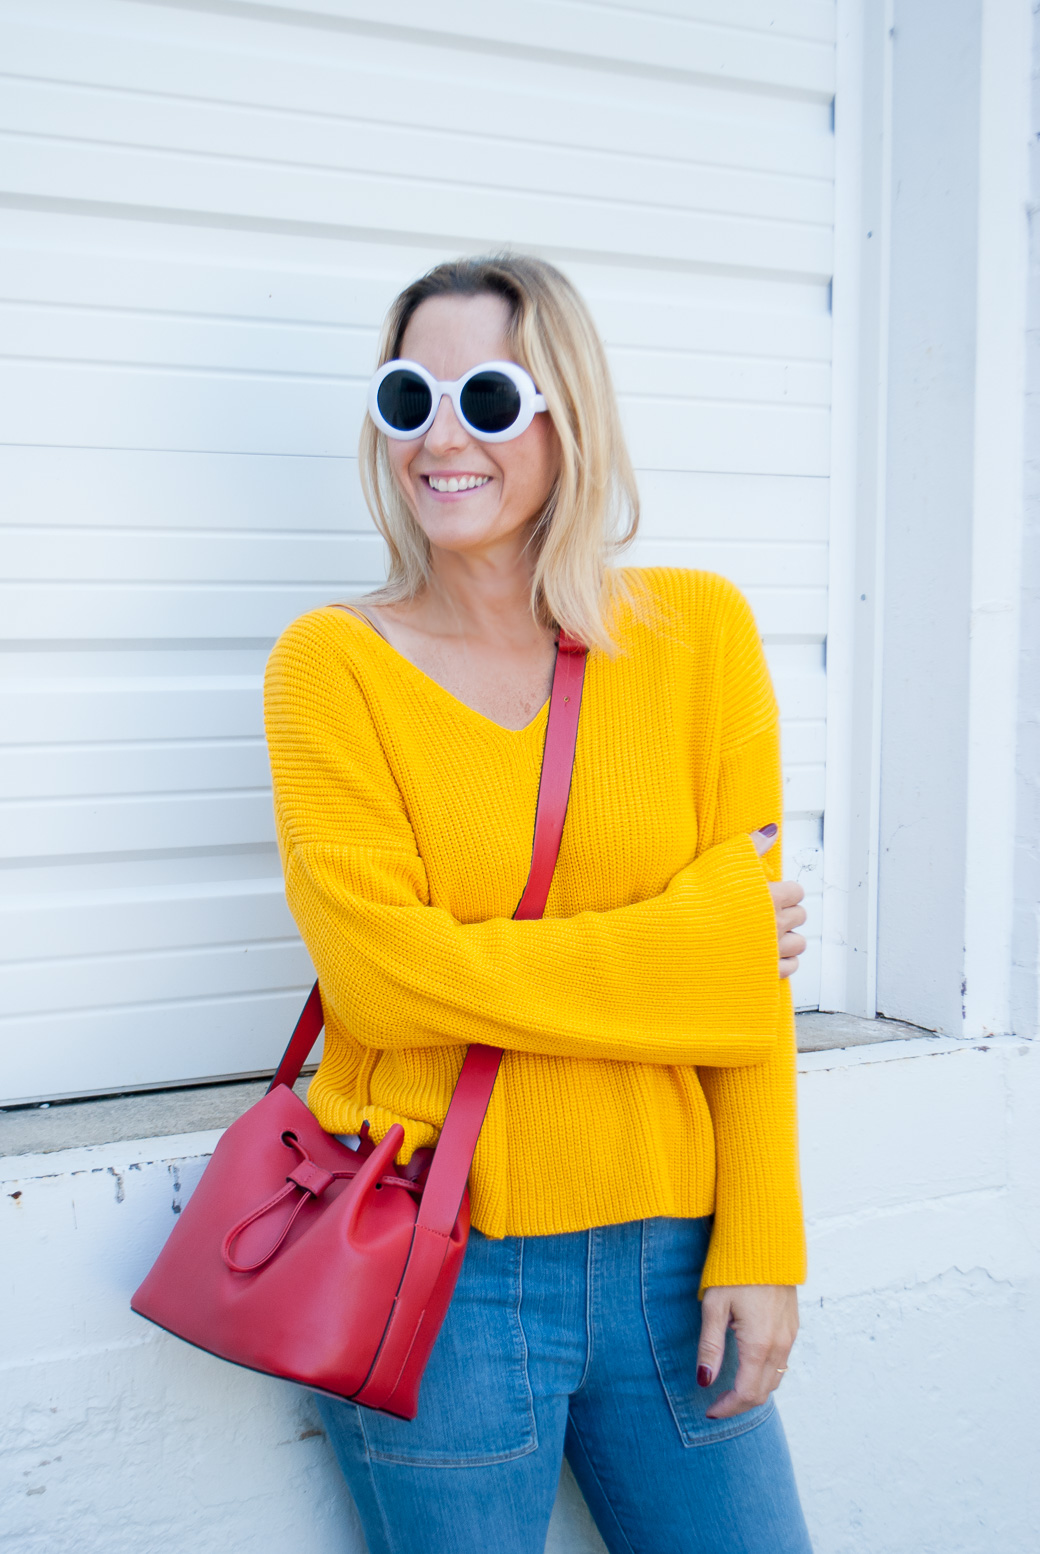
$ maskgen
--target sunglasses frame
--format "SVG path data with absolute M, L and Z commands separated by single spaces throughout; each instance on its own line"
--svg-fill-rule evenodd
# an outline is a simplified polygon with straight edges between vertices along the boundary
M 444 395 L 450 398 L 457 418 L 467 433 L 479 441 L 493 444 L 513 440 L 527 430 L 536 414 L 548 411 L 545 399 L 538 391 L 529 373 L 516 362 L 490 361 L 478 364 L 457 380 L 439 381 L 422 364 L 406 359 L 393 359 L 380 367 L 370 382 L 368 392 L 368 412 L 377 429 L 389 438 L 400 441 L 416 441 L 424 437 L 432 426 Z M 499 372 L 510 379 L 520 394 L 520 408 L 517 418 L 510 426 L 499 432 L 484 432 L 473 426 L 464 415 L 460 404 L 463 388 L 475 376 L 488 371 Z M 398 370 L 409 370 L 425 382 L 431 393 L 432 407 L 426 419 L 416 428 L 403 431 L 392 426 L 383 416 L 378 405 L 378 391 L 386 377 Z

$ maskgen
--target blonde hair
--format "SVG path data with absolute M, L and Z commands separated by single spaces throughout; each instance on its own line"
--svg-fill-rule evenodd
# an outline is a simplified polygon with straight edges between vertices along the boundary
M 398 357 L 406 327 L 421 303 L 434 296 L 496 294 L 510 307 L 509 341 L 515 358 L 531 375 L 544 398 L 560 442 L 560 473 L 532 533 L 536 553 L 530 606 L 536 619 L 554 628 L 561 627 L 588 646 L 613 652 L 609 623 L 620 588 L 619 575 L 608 568 L 612 557 L 633 538 L 638 524 L 639 498 L 604 349 L 584 300 L 563 273 L 541 259 L 507 254 L 442 263 L 401 292 L 390 308 L 380 338 L 379 365 Z M 370 598 L 392 604 L 414 598 L 427 583 L 430 570 L 430 546 L 391 473 L 385 436 L 366 415 L 360 442 L 360 475 L 365 498 L 390 553 L 388 581 Z

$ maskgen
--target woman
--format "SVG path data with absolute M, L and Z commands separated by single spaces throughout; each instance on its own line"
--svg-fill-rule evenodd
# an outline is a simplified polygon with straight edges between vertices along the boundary
M 377 1139 L 399 1121 L 407 1136 L 400 1160 L 435 1142 L 468 1042 L 507 1049 L 471 1170 L 473 1231 L 458 1288 L 423 1381 L 418 1418 L 410 1423 L 323 1398 L 320 1407 L 374 1554 L 542 1551 L 564 1451 L 610 1551 L 803 1554 L 809 1547 L 773 1395 L 788 1364 L 804 1258 L 796 1158 L 793 1017 L 787 980 L 804 948 L 800 886 L 777 882 L 781 796 L 776 705 L 751 612 L 736 588 L 716 575 L 667 569 L 614 573 L 606 562 L 636 525 L 636 495 L 603 351 L 584 303 L 561 274 L 540 260 L 509 257 L 441 265 L 399 296 L 386 323 L 360 456 L 366 494 L 392 558 L 387 586 L 351 607 L 318 609 L 288 628 L 268 666 L 266 712 L 287 897 L 318 971 L 326 1015 L 326 1050 L 308 1100 L 326 1131 L 352 1136 L 367 1118 Z M 590 647 L 567 826 L 544 919 L 512 921 L 527 873 L 549 689 L 560 627 Z

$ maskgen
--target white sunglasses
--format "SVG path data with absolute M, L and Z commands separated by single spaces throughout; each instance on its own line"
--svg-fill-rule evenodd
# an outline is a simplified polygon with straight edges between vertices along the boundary
M 500 360 L 479 364 L 455 381 L 439 381 L 419 363 L 406 360 L 393 360 L 382 365 L 371 381 L 368 394 L 368 411 L 376 427 L 391 439 L 412 440 L 423 437 L 433 425 L 442 396 L 449 396 L 460 424 L 475 438 L 488 443 L 504 442 L 520 436 L 530 425 L 535 414 L 546 411 L 546 403 L 527 371 L 515 363 Z

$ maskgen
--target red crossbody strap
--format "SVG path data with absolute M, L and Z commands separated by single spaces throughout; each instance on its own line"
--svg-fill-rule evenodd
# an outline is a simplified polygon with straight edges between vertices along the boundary
M 324 1018 L 318 982 L 316 980 L 304 1005 L 291 1037 L 268 1089 L 268 1093 L 280 1085 L 285 1085 L 291 1089 L 298 1079 L 303 1066 L 321 1034 L 324 1023 Z
M 542 915 L 557 860 L 569 797 L 587 654 L 583 645 L 561 631 L 552 685 L 535 821 L 531 868 L 522 898 L 514 914 L 514 919 L 533 919 Z M 314 983 L 269 1087 L 270 1091 L 283 1084 L 292 1089 L 325 1024 L 318 982 Z M 480 1115 L 482 1123 L 494 1081 L 492 1076 Z M 460 1078 L 468 1072 L 465 1063 Z M 474 1149 L 479 1123 L 473 1138 Z
M 587 650 L 561 630 L 552 682 L 536 811 L 532 863 L 515 918 L 542 917 L 557 861 L 569 801 Z M 455 1222 L 502 1057 L 502 1048 L 473 1045 L 466 1055 L 440 1133 L 418 1213 L 417 1227 L 443 1237 L 450 1234 Z M 294 1085 L 323 1027 L 322 998 L 316 981 L 270 1085 Z
M 419 1330 L 414 1313 L 424 1313 L 436 1289 L 458 1215 L 480 1133 L 503 1056 L 503 1049 L 472 1043 L 462 1066 L 431 1161 L 416 1221 L 411 1250 L 382 1343 L 365 1383 L 354 1400 L 379 1406 L 397 1387 Z M 528 882 L 514 917 L 528 919 L 541 917 L 557 860 L 569 798 L 586 658 L 586 648 L 561 634 L 554 673 L 536 812 L 532 862 Z
M 528 881 L 513 918 L 534 919 L 542 915 L 558 856 L 569 798 L 586 661 L 586 648 L 561 634 L 552 685 L 535 820 L 532 861 Z M 503 1055 L 501 1049 L 474 1043 L 469 1047 L 438 1140 L 421 1202 L 416 1229 L 429 1229 L 442 1236 L 449 1235 L 456 1220 L 480 1132 Z
M 530 872 L 522 897 L 513 915 L 516 920 L 530 920 L 542 917 L 558 857 L 569 799 L 587 654 L 583 646 L 561 631 L 552 686 L 536 811 Z

